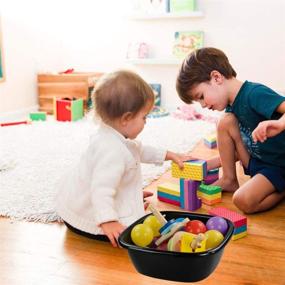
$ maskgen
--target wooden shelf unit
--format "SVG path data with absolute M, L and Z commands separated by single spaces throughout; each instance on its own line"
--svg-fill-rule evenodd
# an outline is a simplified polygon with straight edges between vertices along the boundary
M 168 58 L 147 58 L 127 59 L 126 62 L 131 64 L 140 65 L 179 65 L 182 63 L 183 59 L 182 59 L 170 57 Z
M 38 88 L 39 110 L 47 112 L 49 114 L 53 114 L 53 101 L 54 97 L 59 98 L 82 98 L 84 101 L 85 109 L 87 106 L 87 101 L 89 97 L 90 92 L 94 87 L 96 83 L 103 73 L 97 72 L 77 72 L 79 73 L 63 74 L 38 74 L 37 79 L 38 84 Z
M 135 20 L 155 20 L 170 19 L 174 19 L 193 18 L 199 18 L 204 16 L 203 12 L 201 11 L 191 11 L 187 12 L 175 12 L 152 14 L 140 13 L 136 13 L 130 16 L 130 19 Z

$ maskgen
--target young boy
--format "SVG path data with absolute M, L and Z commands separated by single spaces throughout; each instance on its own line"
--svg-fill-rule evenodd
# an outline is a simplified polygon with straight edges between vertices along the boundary
M 203 108 L 222 111 L 226 108 L 226 112 L 219 122 L 217 129 L 218 148 L 224 175 L 215 183 L 221 186 L 224 191 L 234 192 L 233 202 L 238 208 L 246 213 L 253 213 L 267 210 L 274 206 L 284 198 L 285 192 L 285 98 L 264 85 L 247 81 L 243 82 L 236 78 L 236 73 L 225 54 L 220 50 L 213 48 L 202 48 L 192 52 L 184 61 L 177 76 L 176 88 L 180 98 L 186 103 L 199 102 Z M 241 161 L 246 174 L 252 177 L 240 187 L 237 178 L 235 164 L 237 160 Z

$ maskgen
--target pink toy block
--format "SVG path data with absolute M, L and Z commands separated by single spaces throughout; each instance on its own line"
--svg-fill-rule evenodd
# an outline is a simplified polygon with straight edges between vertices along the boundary
M 209 214 L 211 215 L 223 217 L 228 219 L 233 222 L 235 228 L 237 228 L 247 224 L 247 218 L 244 216 L 236 212 L 223 207 L 217 207 L 210 210 L 209 209 Z

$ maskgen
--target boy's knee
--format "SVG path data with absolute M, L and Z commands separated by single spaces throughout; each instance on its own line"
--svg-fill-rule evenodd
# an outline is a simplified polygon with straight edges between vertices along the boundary
M 218 123 L 217 128 L 218 131 L 222 130 L 226 130 L 233 127 L 233 126 L 237 125 L 237 119 L 234 114 L 230 113 L 225 113 L 221 118 Z
M 243 193 L 236 191 L 233 195 L 232 199 L 235 206 L 245 213 L 248 214 L 254 213 L 256 210 L 256 206 L 257 206 L 255 201 L 253 198 L 249 197 Z

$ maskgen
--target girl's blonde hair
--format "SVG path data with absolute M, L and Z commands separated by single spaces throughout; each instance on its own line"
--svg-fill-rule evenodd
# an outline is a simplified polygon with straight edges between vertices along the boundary
M 124 70 L 120 70 L 115 72 L 109 73 L 102 76 L 97 83 L 93 95 L 93 99 L 95 111 L 95 114 L 100 117 L 103 121 L 107 123 L 121 117 L 125 112 L 130 112 L 135 115 L 144 107 L 148 104 L 152 105 L 154 102 L 154 94 L 152 88 L 137 74 L 131 71 Z

